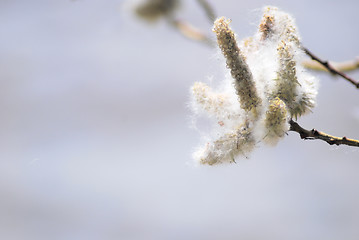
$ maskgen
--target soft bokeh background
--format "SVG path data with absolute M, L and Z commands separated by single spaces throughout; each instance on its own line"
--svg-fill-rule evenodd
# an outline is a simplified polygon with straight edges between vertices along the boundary
M 191 113 L 188 109 L 189 89 L 194 81 L 205 81 L 213 75 L 217 81 L 223 71 L 216 56 L 216 51 L 184 38 L 162 21 L 152 26 L 135 18 L 129 10 L 133 2 L 117 0 L 99 1 L 91 0 L 63 1 L 25 0 L 1 0 L 0 8 L 0 239 L 104 240 L 121 239 L 187 239 L 357 239 L 359 234 L 359 152 L 356 148 L 331 146 L 319 141 L 302 141 L 296 133 L 291 133 L 274 148 L 261 146 L 247 159 L 239 159 L 236 164 L 217 167 L 193 167 L 190 153 L 199 144 L 200 134 L 189 127 Z M 212 1 L 217 13 L 232 18 L 232 26 L 241 38 L 254 34 L 259 17 L 258 10 L 266 4 L 275 5 L 295 15 L 305 45 L 320 56 L 337 61 L 352 59 L 359 53 L 358 39 L 359 1 L 308 0 L 296 1 L 275 0 L 266 2 L 261 0 L 241 1 L 228 0 Z M 302 126 L 309 128 L 314 127 L 335 135 L 359 138 L 359 91 L 343 80 L 324 73 L 317 73 L 321 85 L 318 100 L 318 106 L 312 114 L 299 120 Z M 210 29 L 207 19 L 195 1 L 184 1 L 179 15 L 202 29 Z M 358 71 L 350 74 L 359 80 Z

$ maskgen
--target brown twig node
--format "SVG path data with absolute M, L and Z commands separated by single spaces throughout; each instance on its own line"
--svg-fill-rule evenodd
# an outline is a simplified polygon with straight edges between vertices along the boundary
M 304 47 L 301 48 L 305 51 L 305 52 L 312 60 L 316 61 L 322 65 L 324 67 L 331 73 L 335 75 L 338 75 L 345 79 L 355 86 L 355 87 L 359 89 L 359 82 L 355 81 L 355 80 L 348 76 L 344 73 L 335 69 L 328 61 L 324 61 L 319 58 L 306 48 Z
M 359 141 L 354 139 L 350 139 L 344 136 L 345 137 L 337 137 L 318 131 L 314 129 L 310 130 L 307 130 L 303 128 L 296 122 L 291 119 L 292 120 L 289 121 L 290 127 L 289 131 L 293 131 L 299 133 L 299 134 L 302 139 L 309 140 L 319 139 L 324 141 L 331 145 L 346 145 L 350 146 L 359 147 Z

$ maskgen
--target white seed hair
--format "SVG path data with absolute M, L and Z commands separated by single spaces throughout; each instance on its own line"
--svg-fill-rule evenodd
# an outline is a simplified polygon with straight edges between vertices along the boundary
M 240 65 L 231 64 L 236 57 L 234 53 L 239 53 L 248 72 L 247 76 L 251 76 L 247 82 L 253 87 L 235 85 L 236 91 L 222 91 L 213 90 L 204 83 L 196 82 L 192 88 L 192 109 L 197 112 L 201 109 L 206 112 L 209 117 L 215 120 L 214 132 L 208 133 L 207 142 L 192 155 L 198 163 L 211 165 L 234 162 L 236 157 L 240 155 L 247 157 L 257 144 L 261 142 L 270 145 L 276 145 L 289 129 L 288 121 L 292 118 L 297 118 L 312 111 L 315 105 L 318 86 L 316 78 L 307 72 L 300 64 L 305 55 L 300 44 L 300 37 L 293 17 L 275 7 L 270 6 L 263 8 L 263 16 L 257 32 L 253 37 L 247 38 L 237 44 L 235 40 L 235 35 L 229 27 L 229 21 L 222 17 L 218 19 L 219 24 L 215 25 L 215 30 L 218 39 L 218 43 L 227 62 L 227 68 L 233 73 L 225 78 L 228 83 L 246 82 L 241 79 L 242 70 L 232 69 Z M 248 99 L 247 95 L 242 97 L 242 91 L 251 91 L 254 99 Z M 231 45 L 236 46 L 234 50 L 229 49 Z

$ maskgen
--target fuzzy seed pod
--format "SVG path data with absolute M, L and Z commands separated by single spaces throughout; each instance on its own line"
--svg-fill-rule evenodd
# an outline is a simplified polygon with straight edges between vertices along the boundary
M 294 59 L 293 60 L 294 54 L 291 45 L 287 45 L 284 41 L 281 41 L 278 47 L 279 68 L 277 72 L 276 86 L 272 96 L 278 97 L 283 100 L 289 109 L 289 111 L 292 116 L 296 116 L 298 113 L 295 111 L 297 103 L 296 102 L 297 92 L 297 88 L 299 85 L 296 73 L 296 63 Z
M 251 134 L 251 131 L 245 128 L 240 128 L 235 131 L 224 135 L 212 143 L 208 143 L 204 148 L 200 149 L 193 154 L 193 156 L 198 163 L 212 165 L 224 163 L 231 163 L 235 162 L 235 157 L 239 155 L 243 155 L 245 156 L 252 151 L 255 146 L 255 141 Z
M 263 17 L 259 26 L 259 31 L 261 34 L 261 40 L 270 40 L 279 41 L 283 40 L 288 43 L 292 43 L 298 46 L 300 45 L 300 41 L 298 33 L 295 26 L 294 19 L 288 14 L 279 10 L 278 8 L 269 6 L 264 8 Z
M 296 119 L 300 116 L 312 111 L 310 110 L 315 107 L 314 97 L 309 95 L 311 95 L 311 93 L 309 92 L 302 92 L 302 93 L 298 98 L 297 102 L 293 107 L 291 110 L 292 113 L 291 116 Z
M 231 108 L 231 103 L 228 94 L 222 93 L 217 93 L 213 92 L 209 86 L 204 83 L 200 82 L 196 82 L 192 88 L 192 93 L 195 100 L 193 104 L 197 104 L 203 109 L 211 116 L 215 116 L 219 122 L 227 119 L 231 119 L 237 115 L 237 114 L 233 112 L 230 108 Z
M 229 27 L 230 20 L 226 20 L 223 16 L 215 21 L 213 31 L 216 32 L 218 45 L 226 59 L 227 68 L 230 69 L 231 74 L 234 80 L 234 86 L 236 90 L 241 105 L 244 110 L 249 111 L 253 109 L 255 110 L 261 104 L 261 100 L 258 95 L 256 89 L 252 74 L 247 64 L 243 55 L 238 47 L 234 32 Z
M 266 129 L 267 133 L 263 140 L 266 144 L 274 145 L 283 137 L 285 132 L 289 130 L 289 126 L 287 122 L 287 112 L 285 103 L 279 98 L 277 97 L 271 100 L 267 111 L 265 116 L 264 125 Z

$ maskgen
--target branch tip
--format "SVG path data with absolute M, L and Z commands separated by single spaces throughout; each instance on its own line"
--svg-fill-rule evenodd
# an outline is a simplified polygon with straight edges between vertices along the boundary
M 359 82 L 358 82 L 344 73 L 335 69 L 331 64 L 327 61 L 322 60 L 315 55 L 313 53 L 303 46 L 302 47 L 303 51 L 313 60 L 319 63 L 326 69 L 331 73 L 334 75 L 338 75 L 345 79 L 352 84 L 358 89 L 359 89 Z
M 293 131 L 298 133 L 300 135 L 301 139 L 307 140 L 311 140 L 318 139 L 326 142 L 330 145 L 334 145 L 334 144 L 338 146 L 341 145 L 345 145 L 350 146 L 359 147 L 359 140 L 352 139 L 345 137 L 347 136 L 341 137 L 337 137 L 318 131 L 317 130 L 313 128 L 312 130 L 307 130 L 303 128 L 296 122 L 291 119 L 292 120 L 289 120 L 290 127 L 289 131 Z

